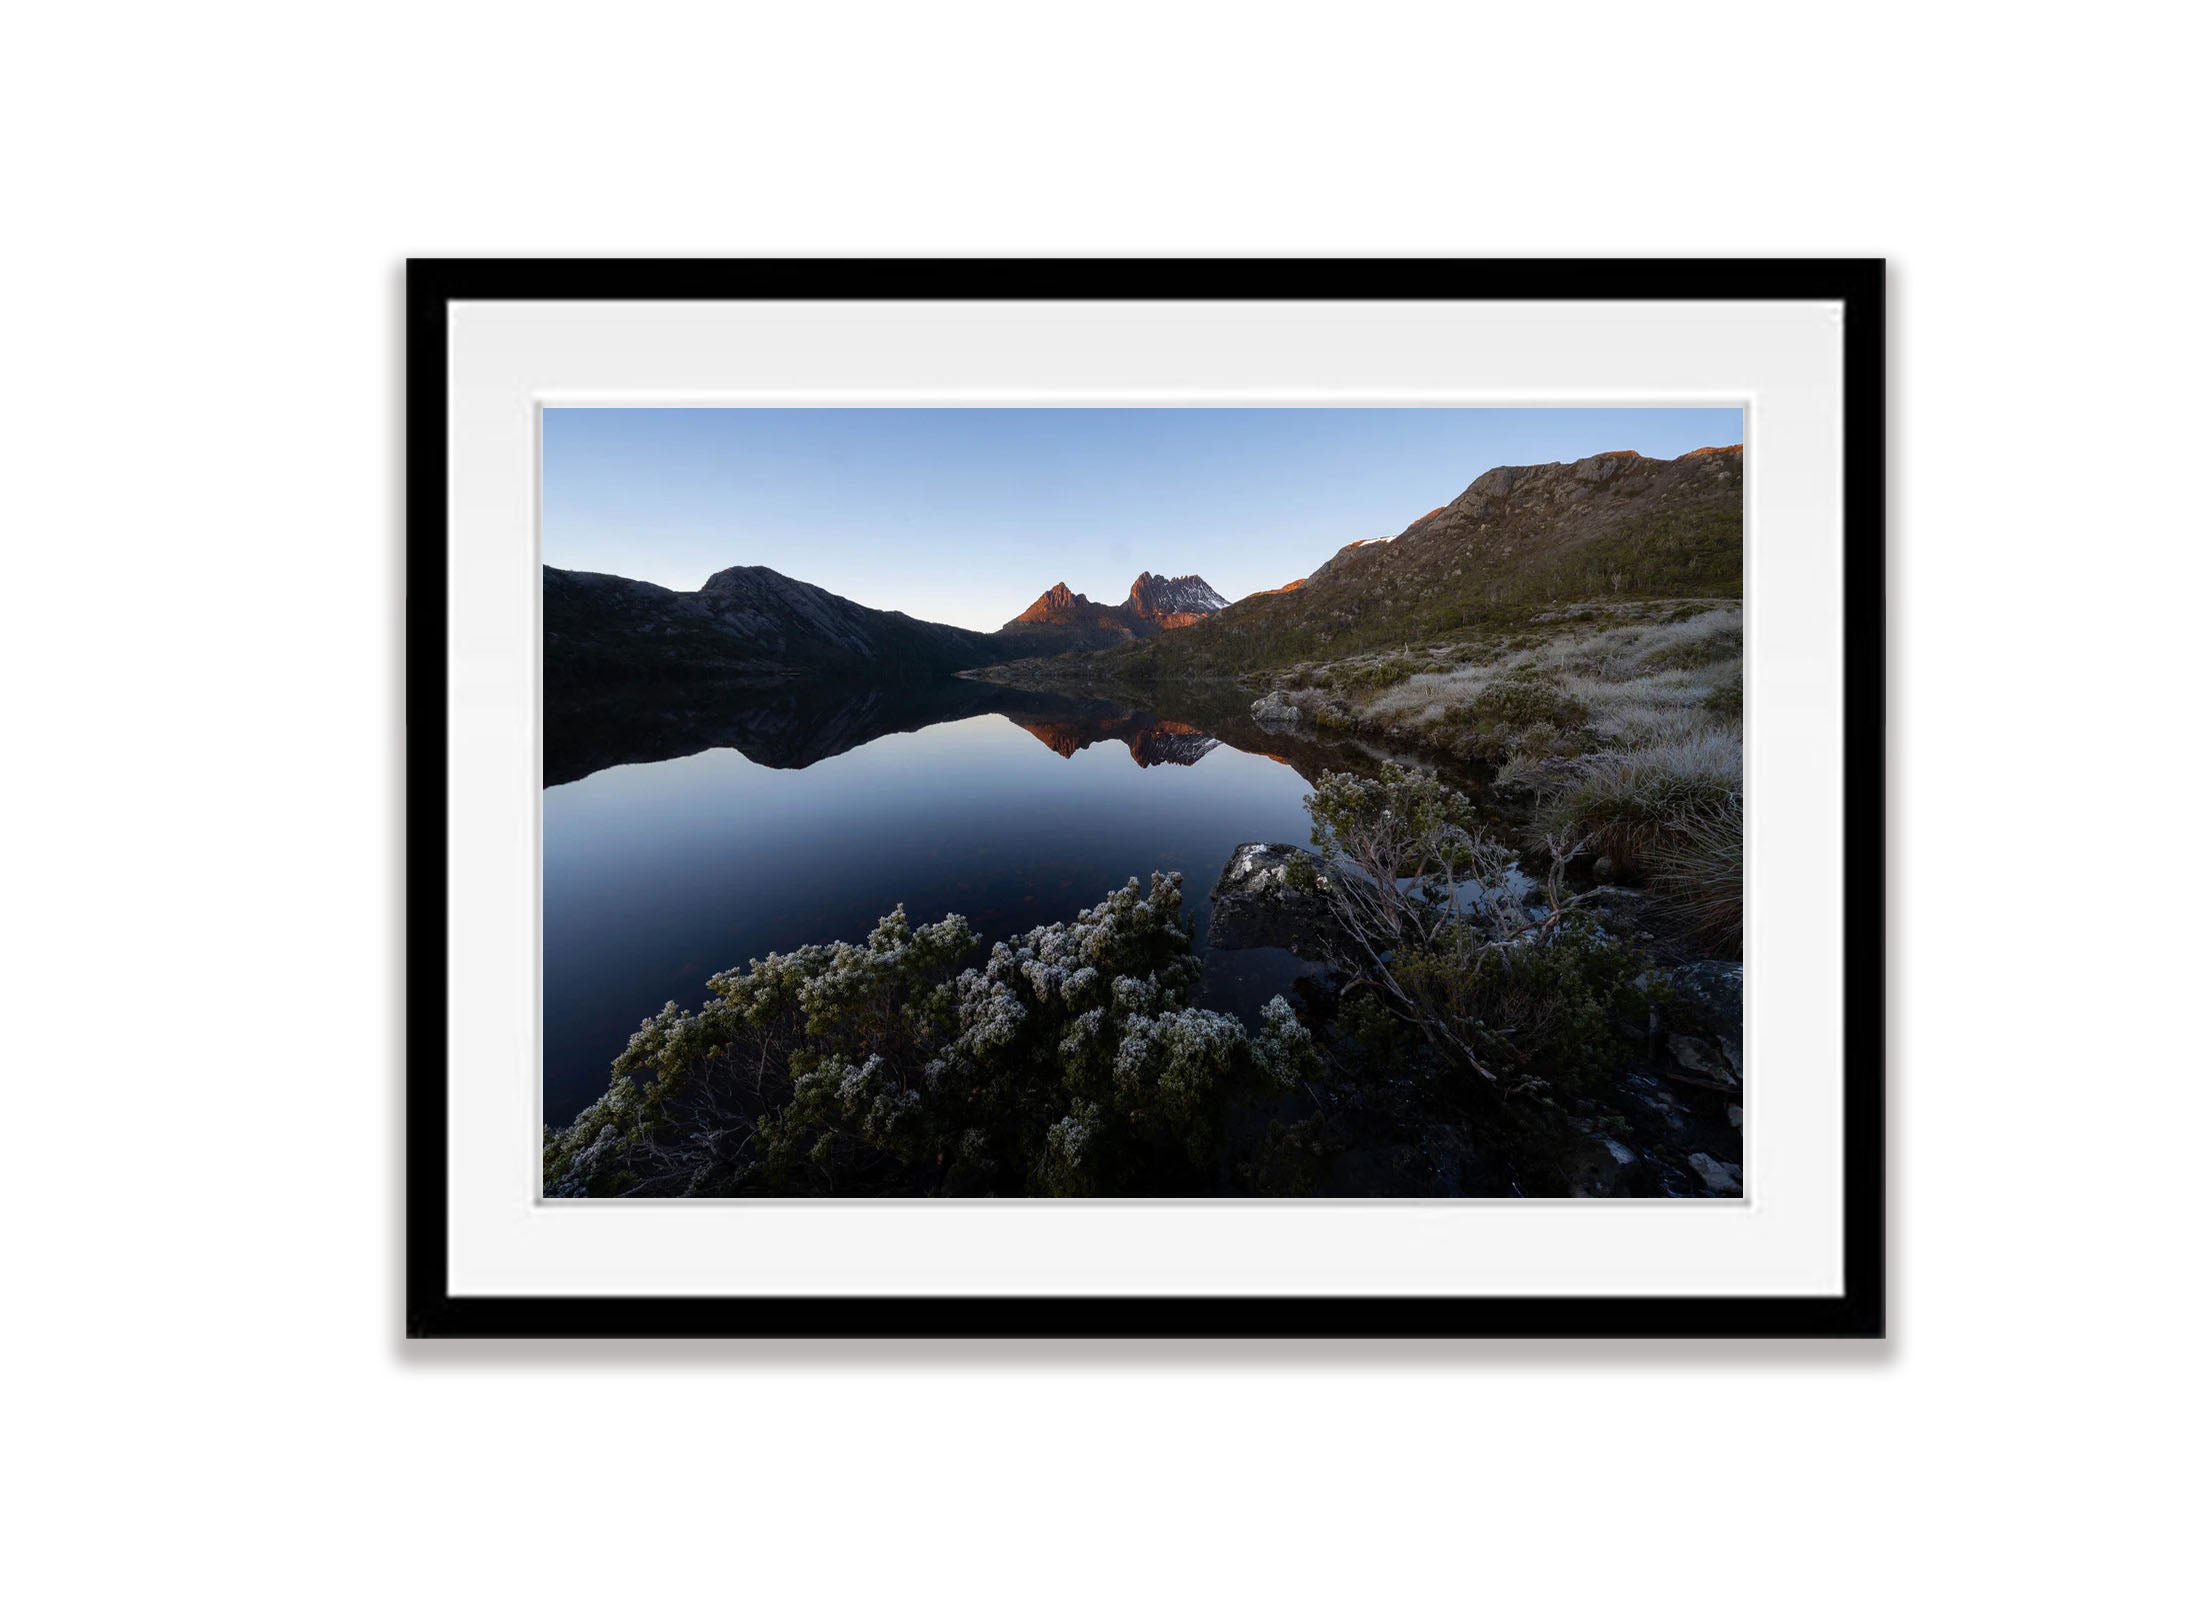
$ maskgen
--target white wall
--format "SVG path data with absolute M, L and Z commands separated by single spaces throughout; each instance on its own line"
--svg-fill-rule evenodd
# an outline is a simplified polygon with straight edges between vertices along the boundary
M 2189 907 L 2189 753 L 2194 518 L 2190 218 L 2189 18 L 2116 2 L 2044 13 L 1905 6 L 1206 6 L 1114 6 L 40 7 L 10 20 L 6 92 L 5 673 L 10 738 L 7 1004 L 11 1548 L 27 1592 L 850 1592 L 957 1580 L 974 1593 L 1788 1593 L 2134 1587 L 2189 1501 L 2184 1171 L 2193 1125 Z M 394 1165 L 399 261 L 408 253 L 1888 254 L 1893 257 L 1898 811 L 1895 1340 L 1880 1348 L 402 1349 L 395 1336 Z

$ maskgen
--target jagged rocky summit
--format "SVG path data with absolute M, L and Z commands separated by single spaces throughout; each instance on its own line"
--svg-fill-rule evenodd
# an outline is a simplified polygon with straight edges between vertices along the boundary
M 1168 579 L 1142 571 L 1131 587 L 1126 605 L 1133 613 L 1166 628 L 1189 625 L 1225 608 L 1228 602 L 1197 574 Z
M 1021 653 L 1054 653 L 1060 649 L 1100 649 L 1201 622 L 1229 603 L 1197 574 L 1169 578 L 1141 571 L 1123 604 L 1101 604 L 1059 582 L 1041 594 L 1034 603 L 1000 630 L 1000 635 L 1022 640 L 1049 638 L 1057 641 L 1053 649 Z

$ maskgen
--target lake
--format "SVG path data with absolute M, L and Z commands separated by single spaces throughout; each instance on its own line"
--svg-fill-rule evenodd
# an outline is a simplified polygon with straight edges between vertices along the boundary
M 1157 870 L 1182 871 L 1205 972 L 1195 1003 L 1247 1017 L 1312 967 L 1281 950 L 1220 951 L 1209 948 L 1210 889 L 1238 843 L 1307 840 L 1309 777 L 1328 765 L 1364 765 L 1363 758 L 1261 731 L 1241 714 L 1155 711 L 953 680 L 909 686 L 743 686 L 547 708 L 543 821 L 545 1121 L 562 1127 L 609 1085 L 609 1066 L 639 1022 L 669 1001 L 700 1007 L 711 974 L 806 943 L 861 939 L 899 902 L 916 923 L 960 911 L 988 940 L 1071 917 L 1110 890 Z

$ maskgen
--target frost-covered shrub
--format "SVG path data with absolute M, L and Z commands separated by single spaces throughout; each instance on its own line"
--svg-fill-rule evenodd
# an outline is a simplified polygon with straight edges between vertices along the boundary
M 1645 1008 L 1634 982 L 1645 963 L 1603 931 L 1564 885 L 1564 867 L 1575 853 L 1563 839 L 1551 841 L 1552 869 L 1540 884 L 1519 872 L 1517 854 L 1480 829 L 1468 801 L 1431 774 L 1386 765 L 1375 778 L 1328 772 L 1306 800 L 1320 865 L 1293 863 L 1293 887 L 1324 894 L 1342 934 L 1333 953 L 1354 982 L 1460 1072 L 1459 1083 L 1507 1097 L 1556 1083 L 1585 1083 L 1617 1064 L 1624 1050 L 1614 1020 Z
M 1224 1096 L 1284 1089 L 1314 1065 L 1313 1039 L 1280 996 L 1270 1002 L 1257 1035 L 1233 1018 L 1186 1004 L 1199 975 L 1178 875 L 1156 875 L 1143 895 L 1134 880 L 1076 917 L 996 944 L 976 963 L 980 942 L 960 916 L 913 929 L 899 907 L 860 945 L 808 946 L 711 979 L 715 997 L 692 1015 L 671 1006 L 643 1024 L 613 1067 L 613 1086 L 568 1129 L 545 1137 L 546 1194 L 1123 1194 L 1204 1192 L 1212 1187 Z
M 1480 691 L 1471 702 L 1449 708 L 1442 717 L 1460 753 L 1498 761 L 1514 755 L 1540 761 L 1579 754 L 1588 746 L 1582 735 L 1589 721 L 1589 708 L 1579 699 L 1559 689 L 1528 678 L 1506 678 Z

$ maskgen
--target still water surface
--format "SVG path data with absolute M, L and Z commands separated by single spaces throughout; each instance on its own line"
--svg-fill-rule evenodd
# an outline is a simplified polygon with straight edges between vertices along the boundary
M 1206 970 L 1198 1003 L 1247 1016 L 1309 967 L 1281 950 L 1211 951 L 1208 893 L 1237 843 L 1307 840 L 1306 779 L 1281 756 L 1240 749 L 1195 726 L 1081 701 L 1077 714 L 989 691 L 986 711 L 949 703 L 938 720 L 817 757 L 849 735 L 850 704 L 811 697 L 779 717 L 768 739 L 744 737 L 670 759 L 634 760 L 628 722 L 609 717 L 619 760 L 544 791 L 545 1120 L 561 1127 L 608 1086 L 608 1067 L 640 1020 L 670 1000 L 692 1008 L 708 999 L 707 977 L 773 951 L 837 939 L 858 941 L 899 902 L 918 923 L 959 910 L 988 940 L 1070 917 L 1131 877 L 1180 870 Z M 552 779 L 604 760 L 555 746 Z

